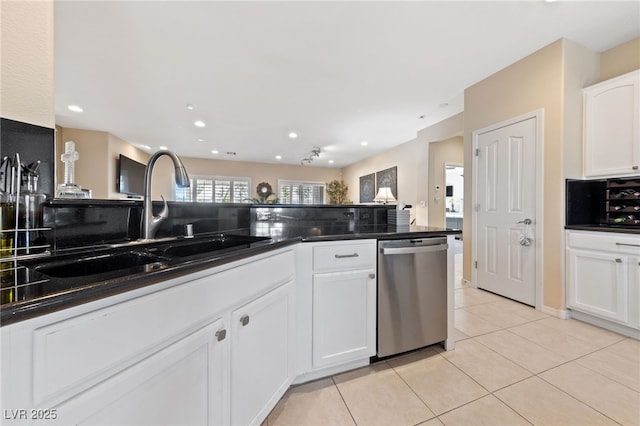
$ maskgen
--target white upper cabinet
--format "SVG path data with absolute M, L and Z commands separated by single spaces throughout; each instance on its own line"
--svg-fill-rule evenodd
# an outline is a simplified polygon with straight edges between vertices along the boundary
M 583 107 L 584 167 L 584 178 L 626 176 L 640 174 L 640 69 L 632 72 L 597 84 L 584 89 Z

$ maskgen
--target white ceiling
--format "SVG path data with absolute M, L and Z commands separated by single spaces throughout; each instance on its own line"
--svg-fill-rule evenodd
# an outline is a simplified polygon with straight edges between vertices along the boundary
M 55 119 L 60 126 L 106 131 L 136 145 L 165 146 L 182 156 L 293 164 L 308 156 L 315 145 L 322 150 L 311 166 L 343 167 L 416 137 L 417 131 L 462 111 L 464 89 L 564 36 L 599 53 L 640 35 L 640 1 L 545 2 L 541 1 L 462 2 L 450 1 L 397 2 L 331 2 L 97 1 L 83 2 L 55 0 Z M 84 113 L 73 113 L 66 108 L 72 103 L 84 107 Z M 203 120 L 207 127 L 195 128 L 194 120 Z M 287 136 L 292 130 L 301 135 L 295 140 Z

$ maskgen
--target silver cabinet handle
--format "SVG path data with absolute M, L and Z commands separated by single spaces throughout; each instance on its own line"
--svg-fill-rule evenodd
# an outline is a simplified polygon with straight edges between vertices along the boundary
M 637 166 L 632 166 L 632 170 L 638 170 L 639 168 L 639 166 L 635 165 Z
M 619 246 L 623 246 L 636 247 L 640 247 L 640 244 L 623 243 L 618 243 L 617 241 L 616 245 Z
M 336 259 L 347 258 L 352 258 L 359 257 L 359 255 L 358 253 L 354 253 L 352 254 L 344 255 L 336 254 L 334 255 Z
M 402 255 L 406 254 L 423 253 L 433 252 L 440 251 L 446 251 L 449 245 L 445 244 L 437 244 L 439 245 L 421 246 L 404 247 L 394 248 L 381 248 L 380 250 L 383 255 L 395 255 L 399 254 Z
M 217 341 L 221 341 L 225 339 L 226 337 L 226 329 L 221 329 L 216 332 L 215 335 L 217 337 Z
M 377 276 L 373 273 L 370 273 L 369 276 L 370 279 L 373 279 Z
M 618 258 L 616 258 L 615 261 L 617 263 L 622 263 L 622 259 Z
M 248 325 L 250 321 L 250 319 L 249 315 L 243 315 L 240 319 L 240 321 L 244 327 L 245 326 Z

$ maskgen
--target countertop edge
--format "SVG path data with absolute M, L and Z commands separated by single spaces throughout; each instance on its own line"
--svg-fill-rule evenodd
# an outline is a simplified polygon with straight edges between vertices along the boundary
M 640 235 L 640 229 L 633 229 L 618 227 L 607 226 L 589 225 L 566 225 L 564 230 L 570 230 L 591 231 L 595 232 L 618 233 Z

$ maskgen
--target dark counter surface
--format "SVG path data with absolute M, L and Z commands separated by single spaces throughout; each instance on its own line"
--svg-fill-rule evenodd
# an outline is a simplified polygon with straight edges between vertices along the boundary
M 330 226 L 326 224 L 319 226 L 292 226 L 268 222 L 252 224 L 251 229 L 233 230 L 225 234 L 267 236 L 272 239 L 245 245 L 239 248 L 218 251 L 199 256 L 169 259 L 160 266 L 133 270 L 131 274 L 112 278 L 109 273 L 92 275 L 88 277 L 64 277 L 54 278 L 40 274 L 39 269 L 44 263 L 59 262 L 95 256 L 136 251 L 152 252 L 168 245 L 185 244 L 212 238 L 206 235 L 188 240 L 181 237 L 167 240 L 161 240 L 139 245 L 128 243 L 67 250 L 63 253 L 34 259 L 16 261 L 19 267 L 12 278 L 14 286 L 5 286 L 8 274 L 3 275 L 2 304 L 0 308 L 0 325 L 7 325 L 150 285 L 288 246 L 299 242 L 330 241 L 362 239 L 393 239 L 433 237 L 461 233 L 461 230 L 416 226 L 399 228 L 385 225 L 345 226 Z M 14 300 L 8 304 L 3 302 L 8 300 Z
M 640 228 L 634 228 L 626 227 L 611 225 L 568 225 L 564 228 L 568 230 L 592 231 L 599 232 L 618 233 L 633 234 L 640 235 Z

